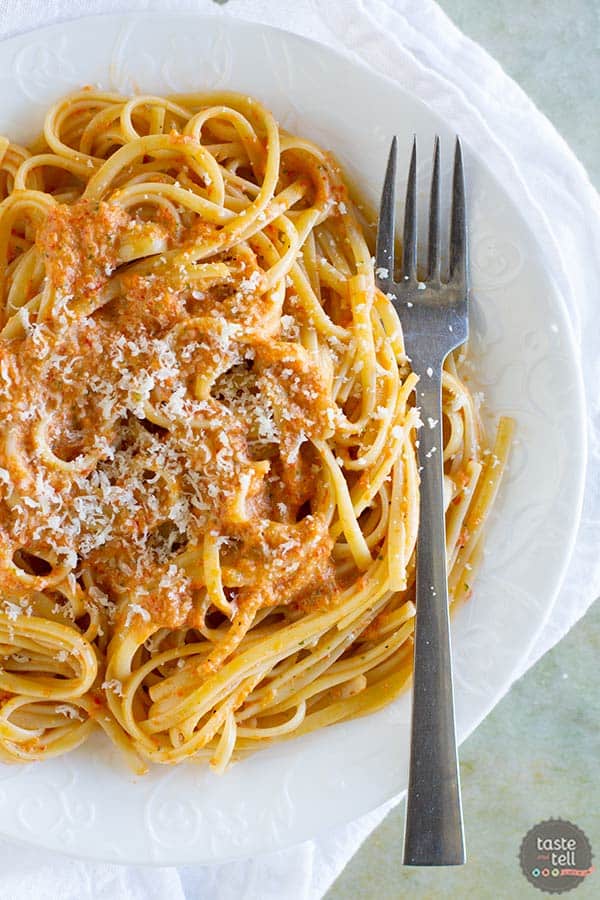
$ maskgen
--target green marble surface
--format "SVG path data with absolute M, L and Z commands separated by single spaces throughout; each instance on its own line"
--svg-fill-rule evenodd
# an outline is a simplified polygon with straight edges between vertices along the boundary
M 411 869 L 401 866 L 404 805 L 392 812 L 355 855 L 327 895 L 327 900 L 392 900 L 409 897 L 413 900 L 514 900 L 549 896 L 529 885 L 521 874 L 517 855 L 522 838 L 532 825 L 549 817 L 564 817 L 579 825 L 589 837 L 598 862 L 600 855 L 600 693 L 597 686 L 600 651 L 600 603 L 596 603 L 574 629 L 524 676 L 461 748 L 461 771 L 469 864 L 458 869 Z M 597 188 L 600 181 L 600 0 L 438 0 L 445 11 L 465 33 L 484 46 L 525 90 L 560 131 L 586 167 Z M 600 897 L 600 872 L 596 872 L 567 896 L 580 899 Z

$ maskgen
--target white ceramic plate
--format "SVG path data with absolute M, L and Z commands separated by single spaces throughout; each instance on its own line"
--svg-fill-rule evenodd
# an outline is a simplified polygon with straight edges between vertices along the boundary
M 474 303 L 472 348 L 477 360 L 477 381 L 491 409 L 516 417 L 518 442 L 487 539 L 488 553 L 472 599 L 453 619 L 458 733 L 463 740 L 505 692 L 549 613 L 567 565 L 579 517 L 585 463 L 584 412 L 580 377 L 564 304 L 546 274 L 535 239 L 499 184 L 467 149 Z M 408 777 L 409 695 L 379 713 L 266 750 L 220 777 L 193 763 L 172 769 L 158 768 L 142 779 L 131 778 L 114 749 L 100 735 L 70 756 L 36 765 L 0 768 L 0 834 L 78 856 L 124 862 L 164 864 L 215 862 L 285 847 L 357 817 L 403 791 Z M 122 91 L 169 92 L 229 87 L 257 96 L 275 112 L 284 126 L 333 150 L 364 193 L 373 201 L 378 195 L 391 133 L 397 131 L 406 161 L 413 132 L 419 136 L 420 148 L 430 148 L 435 132 L 441 135 L 447 181 L 453 138 L 452 124 L 441 120 L 414 96 L 328 49 L 287 33 L 237 21 L 168 13 L 87 18 L 48 28 L 0 43 L 0 132 L 24 142 L 39 130 L 46 107 L 60 95 L 87 82 Z M 428 172 L 429 160 L 424 158 L 421 174 Z

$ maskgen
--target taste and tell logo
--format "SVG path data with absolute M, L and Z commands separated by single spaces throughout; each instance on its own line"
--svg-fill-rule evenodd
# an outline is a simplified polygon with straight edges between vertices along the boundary
M 557 819 L 550 819 L 534 826 L 524 837 L 520 849 L 520 861 L 523 874 L 532 885 L 547 893 L 562 893 L 577 887 L 593 870 L 591 845 L 585 833 L 577 826 L 567 820 Z

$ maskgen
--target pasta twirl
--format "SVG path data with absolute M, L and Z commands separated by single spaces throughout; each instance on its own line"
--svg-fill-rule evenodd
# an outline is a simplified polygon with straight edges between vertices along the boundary
M 37 759 L 69 751 L 100 726 L 141 772 L 149 762 L 176 763 L 190 757 L 206 758 L 218 769 L 261 746 L 377 709 L 402 691 L 410 675 L 414 610 L 414 552 L 418 521 L 419 476 L 415 448 L 420 421 L 400 324 L 389 300 L 375 288 L 370 248 L 335 161 L 311 142 L 285 133 L 256 99 L 231 93 L 131 98 L 86 89 L 64 98 L 48 111 L 42 136 L 28 149 L 0 139 L 0 757 L 11 762 Z M 445 479 L 450 587 L 454 602 L 470 592 L 471 572 L 482 550 L 482 531 L 510 445 L 511 423 L 501 419 L 493 449 L 486 449 L 475 403 L 451 357 L 444 373 Z

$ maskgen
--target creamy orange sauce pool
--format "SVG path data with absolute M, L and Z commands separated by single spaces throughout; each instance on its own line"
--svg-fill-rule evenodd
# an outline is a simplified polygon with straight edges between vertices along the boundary
M 318 465 L 308 439 L 330 435 L 335 417 L 323 375 L 304 348 L 285 332 L 291 323 L 261 284 L 259 261 L 248 248 L 210 260 L 223 265 L 204 279 L 172 265 L 166 257 L 143 270 L 128 274 L 127 251 L 132 235 L 169 252 L 193 239 L 191 232 L 178 232 L 167 215 L 154 222 L 139 221 L 115 204 L 79 201 L 71 206 L 57 205 L 35 239 L 44 259 L 55 314 L 42 318 L 43 296 L 35 325 L 22 310 L 23 335 L 0 341 L 0 426 L 8 432 L 1 451 L 0 575 L 7 597 L 23 595 L 23 572 L 34 576 L 26 610 L 35 612 L 41 590 L 52 588 L 53 573 L 66 565 L 89 590 L 89 600 L 108 608 L 115 624 L 130 625 L 139 617 L 162 627 L 194 626 L 198 619 L 198 598 L 204 583 L 201 562 L 206 531 L 218 544 L 227 596 L 236 615 L 251 614 L 262 607 L 299 602 L 306 609 L 328 603 L 336 592 L 327 524 L 308 510 Z M 259 327 L 266 319 L 276 323 L 267 339 Z M 52 614 L 61 616 L 60 595 Z

